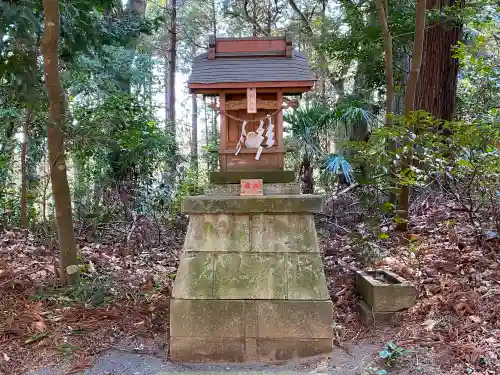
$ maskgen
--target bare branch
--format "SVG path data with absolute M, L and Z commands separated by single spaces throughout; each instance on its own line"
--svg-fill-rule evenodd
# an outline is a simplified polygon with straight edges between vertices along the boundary
M 294 0 L 288 0 L 289 3 L 292 8 L 302 21 L 304 25 L 305 30 L 309 37 L 313 35 L 313 31 L 306 17 L 303 12 L 301 12 Z

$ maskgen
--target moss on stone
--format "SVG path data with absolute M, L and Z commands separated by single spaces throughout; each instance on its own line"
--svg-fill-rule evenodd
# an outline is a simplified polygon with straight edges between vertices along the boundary
M 285 299 L 285 264 L 283 255 L 273 254 L 228 253 L 217 253 L 215 260 L 215 274 L 214 297 L 220 299 Z
M 249 251 L 249 215 L 207 214 L 196 214 L 191 217 L 184 245 L 185 249 L 191 251 Z
M 247 213 L 306 213 L 321 212 L 322 206 L 322 197 L 314 195 L 284 195 L 282 196 L 204 196 L 189 197 L 185 198 L 182 204 L 183 211 L 187 213 L 238 213 L 242 214 Z
M 213 298 L 213 282 L 214 260 L 214 255 L 210 253 L 186 252 L 181 258 L 172 294 L 174 298 L 178 298 L 185 299 L 190 298 L 194 299 L 199 298 Z
M 287 294 L 287 299 L 298 300 L 326 300 L 330 299 L 327 287 L 322 261 L 319 253 L 303 254 L 293 254 L 291 253 L 287 255 L 287 283 L 288 287 Z
M 250 236 L 252 239 L 252 246 L 251 250 L 257 252 L 318 252 L 319 250 L 312 214 L 261 214 L 251 216 L 250 229 Z

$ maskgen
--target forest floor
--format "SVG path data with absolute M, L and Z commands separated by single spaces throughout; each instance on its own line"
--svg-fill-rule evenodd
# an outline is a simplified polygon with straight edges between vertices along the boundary
M 118 223 L 101 226 L 90 236 L 88 228 L 79 228 L 78 246 L 86 269 L 79 286 L 65 289 L 54 286 L 54 241 L 30 232 L 2 230 L 0 234 L 0 375 L 34 374 L 37 369 L 48 368 L 38 375 L 84 373 L 91 375 L 120 374 L 168 374 L 181 371 L 249 373 L 286 372 L 353 375 L 383 374 L 396 375 L 424 374 L 435 375 L 500 375 L 500 238 L 491 239 L 477 246 L 474 232 L 463 214 L 446 201 L 421 202 L 413 217 L 410 233 L 405 235 L 393 232 L 389 221 L 378 226 L 380 232 L 389 234 L 368 240 L 370 229 L 355 215 L 348 215 L 340 203 L 330 214 L 317 217 L 317 225 L 329 288 L 334 304 L 334 329 L 336 349 L 330 358 L 300 364 L 260 367 L 230 367 L 178 368 L 166 361 L 170 293 L 184 236 L 185 222 L 160 226 L 141 219 L 131 228 Z M 374 261 L 376 267 L 387 267 L 414 283 L 419 290 L 416 305 L 407 312 L 397 314 L 393 325 L 366 329 L 360 321 L 354 284 L 354 271 Z M 411 351 L 388 367 L 388 361 L 377 357 L 389 341 Z

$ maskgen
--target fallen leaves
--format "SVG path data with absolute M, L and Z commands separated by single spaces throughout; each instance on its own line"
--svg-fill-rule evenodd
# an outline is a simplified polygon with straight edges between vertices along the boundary
M 94 355 L 119 343 L 124 347 L 138 347 L 160 353 L 165 344 L 166 339 L 165 330 L 168 325 L 169 302 L 172 280 L 168 275 L 175 275 L 179 251 L 183 241 L 181 226 L 174 231 L 153 237 L 161 242 L 143 241 L 140 253 L 118 255 L 119 244 L 113 244 L 118 240 L 111 235 L 102 243 L 79 243 L 79 252 L 84 262 L 83 280 L 98 280 L 102 277 L 115 281 L 103 291 L 113 297 L 105 300 L 96 294 L 102 290 L 87 290 L 84 284 L 69 294 L 54 286 L 55 270 L 53 264 L 54 257 L 48 247 L 41 243 L 30 233 L 26 239 L 24 232 L 6 231 L 0 232 L 0 330 L 0 374 L 21 374 L 43 365 L 50 365 L 62 356 L 70 359 L 73 373 L 77 373 L 90 366 Z M 78 297 L 103 304 L 98 306 L 78 302 Z M 140 227 L 135 233 L 140 234 Z

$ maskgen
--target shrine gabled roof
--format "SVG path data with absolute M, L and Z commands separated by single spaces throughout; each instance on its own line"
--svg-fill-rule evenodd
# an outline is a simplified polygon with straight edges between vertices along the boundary
M 305 55 L 298 51 L 293 51 L 292 57 L 280 56 L 262 56 L 256 57 L 252 56 L 246 57 L 243 53 L 241 57 L 230 57 L 210 59 L 207 52 L 196 57 L 192 67 L 192 73 L 188 80 L 188 84 L 210 84 L 233 83 L 268 82 L 298 82 L 303 81 L 308 82 L 316 80 L 308 67 L 308 61 Z

